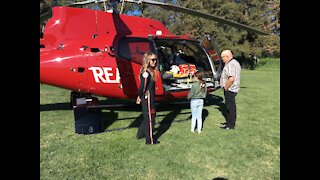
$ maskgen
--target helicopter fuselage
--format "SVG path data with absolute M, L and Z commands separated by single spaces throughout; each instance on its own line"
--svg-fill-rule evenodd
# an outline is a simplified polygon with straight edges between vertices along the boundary
M 53 16 L 48 20 L 44 29 L 43 37 L 40 41 L 40 81 L 41 83 L 68 89 L 75 92 L 105 97 L 129 99 L 135 99 L 137 96 L 138 87 L 140 83 L 139 78 L 143 54 L 150 51 L 158 54 L 159 58 L 158 66 L 163 73 L 171 73 L 168 64 L 173 63 L 181 68 L 185 65 L 190 68 L 190 65 L 194 65 L 198 71 L 206 71 L 207 85 L 209 92 L 217 88 L 216 83 L 220 67 L 216 68 L 217 61 L 212 60 L 204 47 L 201 46 L 199 41 L 192 40 L 184 36 L 177 36 L 168 31 L 166 27 L 158 21 L 146 18 L 118 14 L 80 8 L 62 7 L 52 7 Z M 186 98 L 188 92 L 193 82 L 193 74 L 184 76 L 179 75 L 166 79 L 161 75 L 156 81 L 156 101 L 162 100 Z M 178 55 L 180 59 L 183 59 L 183 63 L 178 64 Z

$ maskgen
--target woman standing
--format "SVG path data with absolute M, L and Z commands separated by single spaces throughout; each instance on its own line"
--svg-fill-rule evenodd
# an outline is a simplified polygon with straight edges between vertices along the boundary
M 191 100 L 190 105 L 192 116 L 191 128 L 191 132 L 194 132 L 195 128 L 196 120 L 197 122 L 197 127 L 198 133 L 199 135 L 202 131 L 202 112 L 204 104 L 204 98 L 205 100 L 207 94 L 207 90 L 205 82 L 203 79 L 204 77 L 204 73 L 202 72 L 198 72 L 195 79 L 196 80 L 192 85 L 191 90 L 189 91 L 187 99 Z
M 159 73 L 157 67 L 157 55 L 151 52 L 148 52 L 144 54 L 143 58 L 142 67 L 140 73 L 140 86 L 138 90 L 138 96 L 135 103 L 140 104 L 141 102 L 142 106 L 143 120 L 138 130 L 137 137 L 137 138 L 146 137 L 146 144 L 156 144 L 161 143 L 155 139 L 153 134 L 153 130 L 155 122 L 155 115 L 156 115 L 154 98 L 155 94 L 155 81 Z

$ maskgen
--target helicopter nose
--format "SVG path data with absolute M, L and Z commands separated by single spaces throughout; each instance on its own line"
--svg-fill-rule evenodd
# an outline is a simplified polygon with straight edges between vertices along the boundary
M 49 52 L 44 52 L 40 51 L 40 83 L 49 84 L 50 84 L 50 76 L 52 76 L 50 72 L 52 72 L 53 67 L 53 63 L 49 63 L 52 62 L 52 58 L 50 58 L 50 56 Z
M 54 50 L 50 51 L 40 52 L 40 83 L 59 86 L 60 83 L 60 86 L 62 81 L 63 83 L 63 79 L 68 77 L 62 77 L 67 75 L 63 72 L 65 68 L 64 69 L 65 65 L 64 58 L 60 57 L 61 56 L 61 52 L 57 52 L 57 50 Z
M 68 89 L 77 90 L 83 88 L 85 81 L 86 73 L 85 73 L 87 58 L 87 56 L 82 54 L 84 52 L 80 52 L 77 50 L 50 50 L 46 51 L 40 52 L 40 83 L 46 84 Z

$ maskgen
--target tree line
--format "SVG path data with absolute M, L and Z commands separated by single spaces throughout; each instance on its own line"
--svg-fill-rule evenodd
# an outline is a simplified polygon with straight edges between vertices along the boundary
M 125 3 L 123 14 L 135 15 L 155 19 L 161 22 L 173 33 L 179 35 L 190 34 L 188 35 L 195 39 L 201 39 L 205 33 L 211 34 L 215 37 L 219 52 L 223 49 L 231 49 L 236 57 L 247 58 L 253 55 L 260 57 L 280 57 L 280 0 L 200 0 L 196 1 L 192 0 L 158 0 L 158 1 L 176 5 L 192 9 L 209 14 L 215 15 L 233 21 L 244 24 L 269 33 L 269 35 L 258 35 L 223 24 L 218 22 L 214 22 L 206 19 L 193 16 L 172 11 L 163 10 L 162 8 L 144 4 L 136 5 L 138 4 Z M 40 14 L 49 11 L 52 6 L 59 5 L 64 5 L 82 0 L 40 0 Z M 98 5 L 87 5 L 84 7 L 89 8 L 95 7 Z M 99 5 L 103 11 L 103 4 Z M 118 9 L 120 9 L 121 3 L 118 4 Z

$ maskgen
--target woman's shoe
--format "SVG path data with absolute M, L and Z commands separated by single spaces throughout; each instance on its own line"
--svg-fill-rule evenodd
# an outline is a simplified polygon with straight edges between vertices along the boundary
M 148 145 L 160 144 L 160 141 L 157 141 L 153 142 L 153 144 L 149 143 L 145 143 Z

